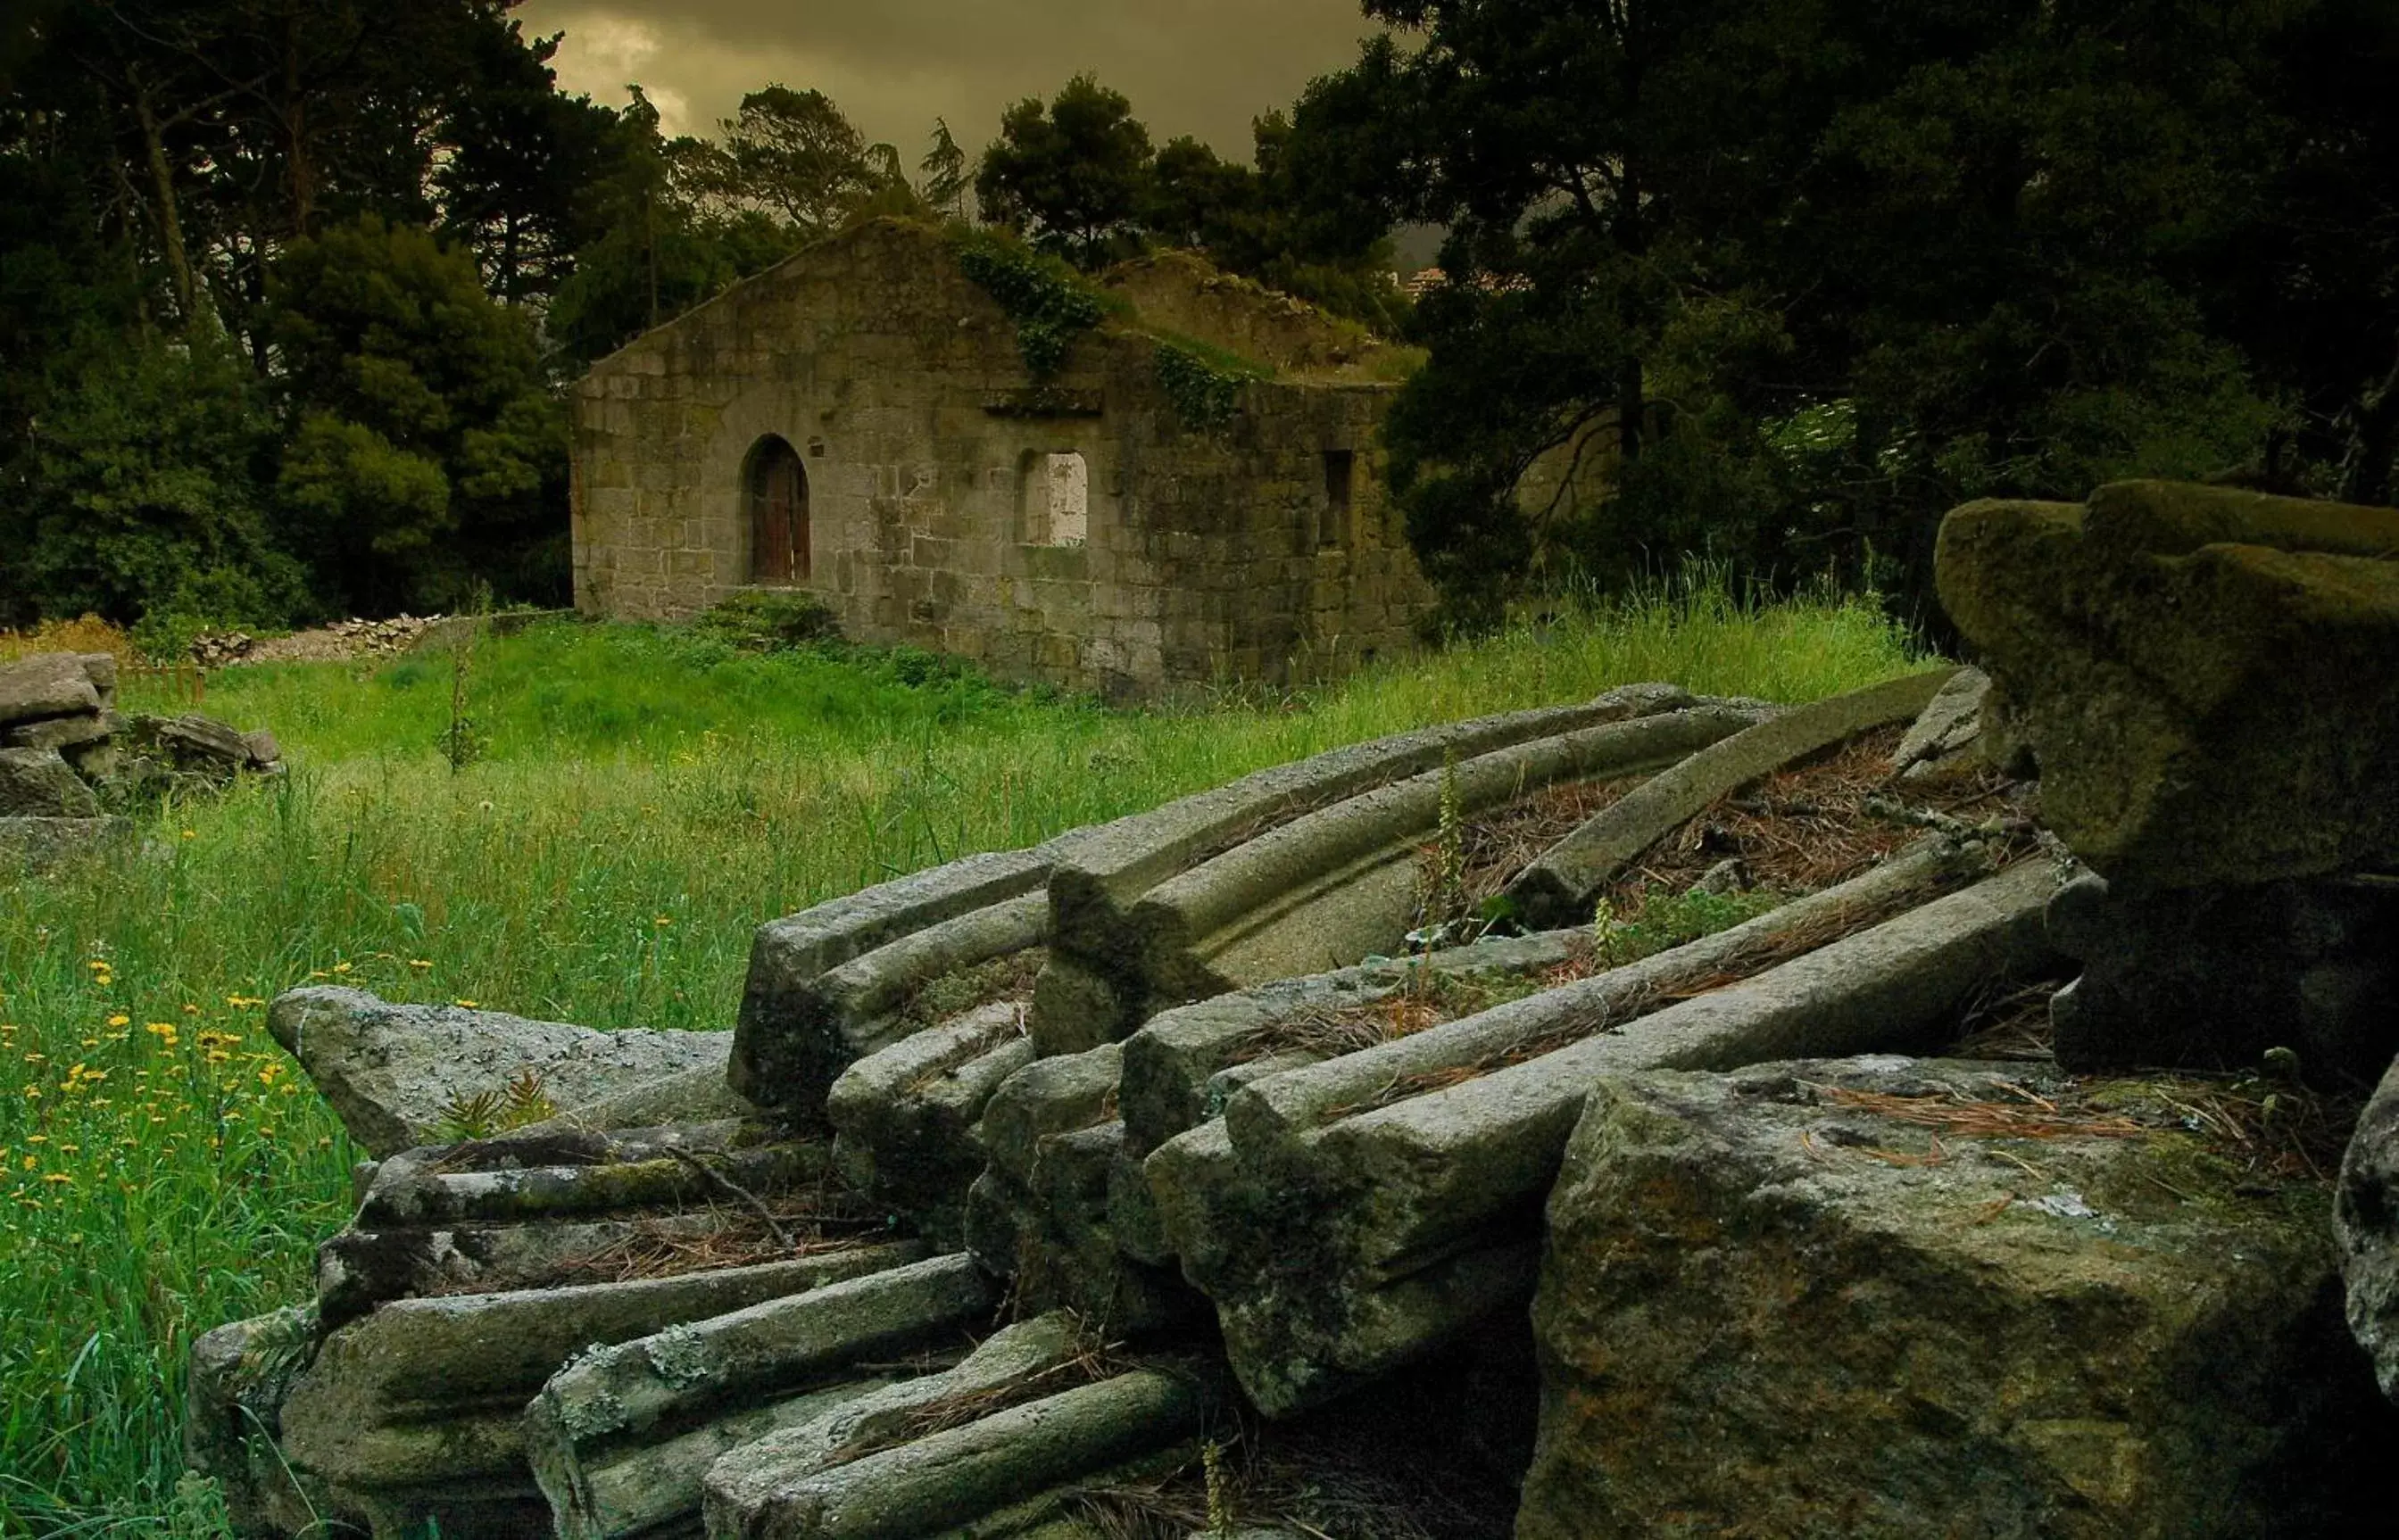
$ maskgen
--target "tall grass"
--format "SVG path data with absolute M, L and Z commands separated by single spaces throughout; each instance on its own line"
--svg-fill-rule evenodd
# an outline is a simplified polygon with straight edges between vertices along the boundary
M 1023 844 L 1328 747 L 1431 722 L 1574 698 L 1642 678 L 1793 701 L 1861 686 L 1908 666 L 1904 641 L 1867 606 L 1824 600 L 1758 608 L 1704 581 L 1367 672 L 1315 693 L 1203 692 L 1138 713 L 991 685 L 918 657 L 738 654 L 674 631 L 557 624 L 479 645 L 472 709 L 488 754 L 454 775 L 435 748 L 448 717 L 448 669 L 441 658 L 230 669 L 211 675 L 208 709 L 240 725 L 276 728 L 292 771 L 214 800 L 169 806 L 146 823 L 140 854 L 0 888 L 0 1533 L 189 1530 L 192 1493 L 177 1507 L 183 1357 L 197 1331 L 304 1296 L 313 1245 L 343 1222 L 352 1147 L 263 1028 L 264 1001 L 296 982 L 336 979 L 402 1000 L 461 1001 L 607 1027 L 725 1028 L 732 1020 L 752 928 L 766 918 L 962 853 Z

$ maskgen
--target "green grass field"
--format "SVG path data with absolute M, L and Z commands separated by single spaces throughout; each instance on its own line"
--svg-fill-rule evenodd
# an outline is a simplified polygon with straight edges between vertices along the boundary
M 242 726 L 272 725 L 292 767 L 287 777 L 160 812 L 139 856 L 0 885 L 0 1534 L 215 1533 L 208 1493 L 178 1485 L 183 1356 L 198 1331 L 304 1296 L 314 1244 L 342 1223 L 352 1151 L 322 1104 L 264 1033 L 264 1001 L 291 984 L 334 979 L 399 999 L 471 1003 L 600 1026 L 729 1027 L 754 925 L 823 898 L 968 852 L 1014 846 L 1210 786 L 1256 767 L 1422 723 L 1575 698 L 1644 678 L 1793 701 L 1864 685 L 1909 665 L 1904 641 L 1869 606 L 1823 601 L 1755 609 L 1701 584 L 1367 672 L 1316 693 L 1208 692 L 1144 712 L 999 688 L 907 655 L 746 655 L 671 630 L 553 624 L 477 646 L 468 682 L 483 757 L 454 773 L 435 747 L 450 720 L 451 666 L 444 658 L 230 669 L 210 677 L 205 709 Z

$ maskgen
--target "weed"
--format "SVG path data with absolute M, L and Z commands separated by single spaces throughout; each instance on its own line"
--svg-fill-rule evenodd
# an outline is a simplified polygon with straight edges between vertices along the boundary
M 505 1087 L 468 1096 L 462 1091 L 446 1102 L 435 1128 L 437 1142 L 484 1139 L 556 1117 L 560 1110 L 549 1098 L 538 1072 L 529 1066 Z
M 1599 903 L 1593 927 L 1594 952 L 1602 966 L 1618 966 L 1735 926 L 1777 907 L 1787 896 L 1762 889 L 1724 893 L 1694 888 L 1676 895 L 1653 888 L 1645 889 L 1635 903 L 1622 910 L 1606 898 Z
M 479 732 L 468 711 L 468 685 L 475 633 L 472 628 L 464 630 L 453 650 L 448 723 L 436 741 L 454 776 L 482 756 L 488 745 L 486 736 Z

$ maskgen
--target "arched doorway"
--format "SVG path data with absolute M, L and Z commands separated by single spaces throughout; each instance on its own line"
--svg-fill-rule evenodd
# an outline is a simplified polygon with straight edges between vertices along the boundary
M 757 442 L 749 455 L 745 488 L 750 534 L 750 581 L 764 585 L 791 585 L 809 576 L 809 522 L 807 478 L 800 456 L 783 438 L 770 435 Z

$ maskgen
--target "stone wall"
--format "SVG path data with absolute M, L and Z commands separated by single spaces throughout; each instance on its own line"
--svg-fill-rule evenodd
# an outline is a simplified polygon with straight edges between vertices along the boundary
M 1158 385 L 1155 340 L 1115 321 L 1079 339 L 1054 382 L 1031 389 L 1010 317 L 957 268 L 939 232 L 884 220 L 818 246 L 604 359 L 578 386 L 575 409 L 574 521 L 576 604 L 587 613 L 646 620 L 684 617 L 752 585 L 744 468 L 756 445 L 777 434 L 799 453 L 806 474 L 810 533 L 804 588 L 828 601 L 851 638 L 932 647 L 981 660 L 996 673 L 1121 694 L 1218 676 L 1275 680 L 1339 669 L 1408 643 L 1430 598 L 1387 501 L 1375 432 L 1393 389 L 1382 384 L 1262 382 L 1244 386 L 1231 421 L 1207 432 L 1188 427 Z M 1051 455 L 1081 455 L 1088 503 L 1084 543 L 1050 545 Z M 1331 483 L 1349 466 L 1347 510 Z

